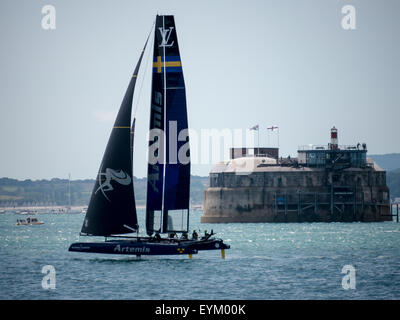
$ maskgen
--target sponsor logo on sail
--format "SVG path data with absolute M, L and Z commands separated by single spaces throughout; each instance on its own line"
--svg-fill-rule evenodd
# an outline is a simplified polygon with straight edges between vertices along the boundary
M 100 189 L 106 199 L 111 202 L 110 200 L 105 193 L 114 190 L 113 185 L 112 187 L 111 181 L 114 181 L 122 185 L 130 185 L 132 181 L 130 176 L 125 172 L 121 169 L 117 170 L 106 168 L 104 173 L 100 172 L 98 176 L 99 182 L 99 188 L 94 192 L 97 193 Z M 103 183 L 102 181 L 103 176 L 105 179 Z
M 173 29 L 175 28 L 173 27 L 169 27 L 169 29 L 164 29 L 163 27 L 159 27 L 159 30 L 161 34 L 162 40 L 160 45 L 158 46 L 161 47 L 171 47 L 174 43 L 174 41 L 173 41 L 170 43 L 168 43 L 170 37 Z

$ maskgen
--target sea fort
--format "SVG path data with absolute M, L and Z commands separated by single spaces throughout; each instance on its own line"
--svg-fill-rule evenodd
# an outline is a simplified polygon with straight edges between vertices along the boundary
M 342 222 L 359 221 L 368 222 L 391 221 L 389 189 L 386 184 L 386 171 L 382 170 L 375 162 L 367 157 L 367 147 L 365 143 L 345 146 L 338 144 L 338 131 L 334 126 L 331 130 L 331 141 L 326 145 L 312 145 L 299 147 L 297 158 L 279 158 L 279 148 L 230 148 L 230 160 L 217 163 L 210 173 L 210 186 L 204 192 L 204 210 L 201 219 L 203 223 L 256 222 Z

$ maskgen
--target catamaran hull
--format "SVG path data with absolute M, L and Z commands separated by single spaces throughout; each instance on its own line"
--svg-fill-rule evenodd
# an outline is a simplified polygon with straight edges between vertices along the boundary
M 91 243 L 87 242 L 79 243 L 74 243 L 69 247 L 69 251 L 78 252 L 112 254 L 135 255 L 139 256 L 144 255 L 168 255 L 197 254 L 197 249 L 185 244 L 185 245 L 173 243 L 156 243 L 132 241 L 108 241 L 106 242 L 101 242 Z
M 225 244 L 222 239 L 210 239 L 208 240 L 201 240 L 193 241 L 189 240 L 188 239 L 187 244 L 190 248 L 198 250 L 198 251 L 203 250 L 219 250 L 230 249 L 230 245 Z

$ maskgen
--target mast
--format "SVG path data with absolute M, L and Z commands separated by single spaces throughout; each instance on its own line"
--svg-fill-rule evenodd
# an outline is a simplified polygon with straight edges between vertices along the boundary
M 165 155 L 169 151 L 167 150 L 166 135 L 167 126 L 166 119 L 166 111 L 167 107 L 166 98 L 166 59 L 165 52 L 166 44 L 164 44 L 163 47 L 163 81 L 164 97 L 163 101 L 164 105 L 164 143 L 163 147 L 164 153 L 164 159 L 166 159 Z M 161 226 L 161 230 L 163 230 L 163 232 L 166 232 L 165 227 L 168 223 L 168 213 L 165 212 L 164 202 L 165 194 L 165 174 L 166 162 L 163 168 L 163 185 L 162 192 L 163 190 L 162 197 L 162 212 L 160 224 Z M 163 16 L 163 30 L 165 30 L 165 16 Z

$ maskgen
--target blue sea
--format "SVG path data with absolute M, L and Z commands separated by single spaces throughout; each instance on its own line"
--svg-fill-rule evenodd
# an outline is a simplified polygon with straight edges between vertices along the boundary
M 191 259 L 186 256 L 159 256 L 143 257 L 77 253 L 67 252 L 71 242 L 100 240 L 78 236 L 84 218 L 83 214 L 39 214 L 35 216 L 45 224 L 37 226 L 15 226 L 16 220 L 23 217 L 10 212 L 0 215 L 0 299 L 178 299 L 182 300 L 193 299 L 400 299 L 400 224 L 395 222 L 369 223 L 316 223 L 200 224 L 201 211 L 192 211 L 190 225 L 201 232 L 213 230 L 231 246 L 223 261 L 219 251 L 200 252 Z M 51 265 L 55 272 L 53 289 L 43 289 L 42 282 L 47 273 L 42 273 L 42 267 Z M 350 266 L 354 271 L 352 275 L 353 287 L 345 289 L 342 283 L 349 273 L 342 270 L 344 266 Z M 143 222 L 144 211 L 139 209 L 139 218 Z

